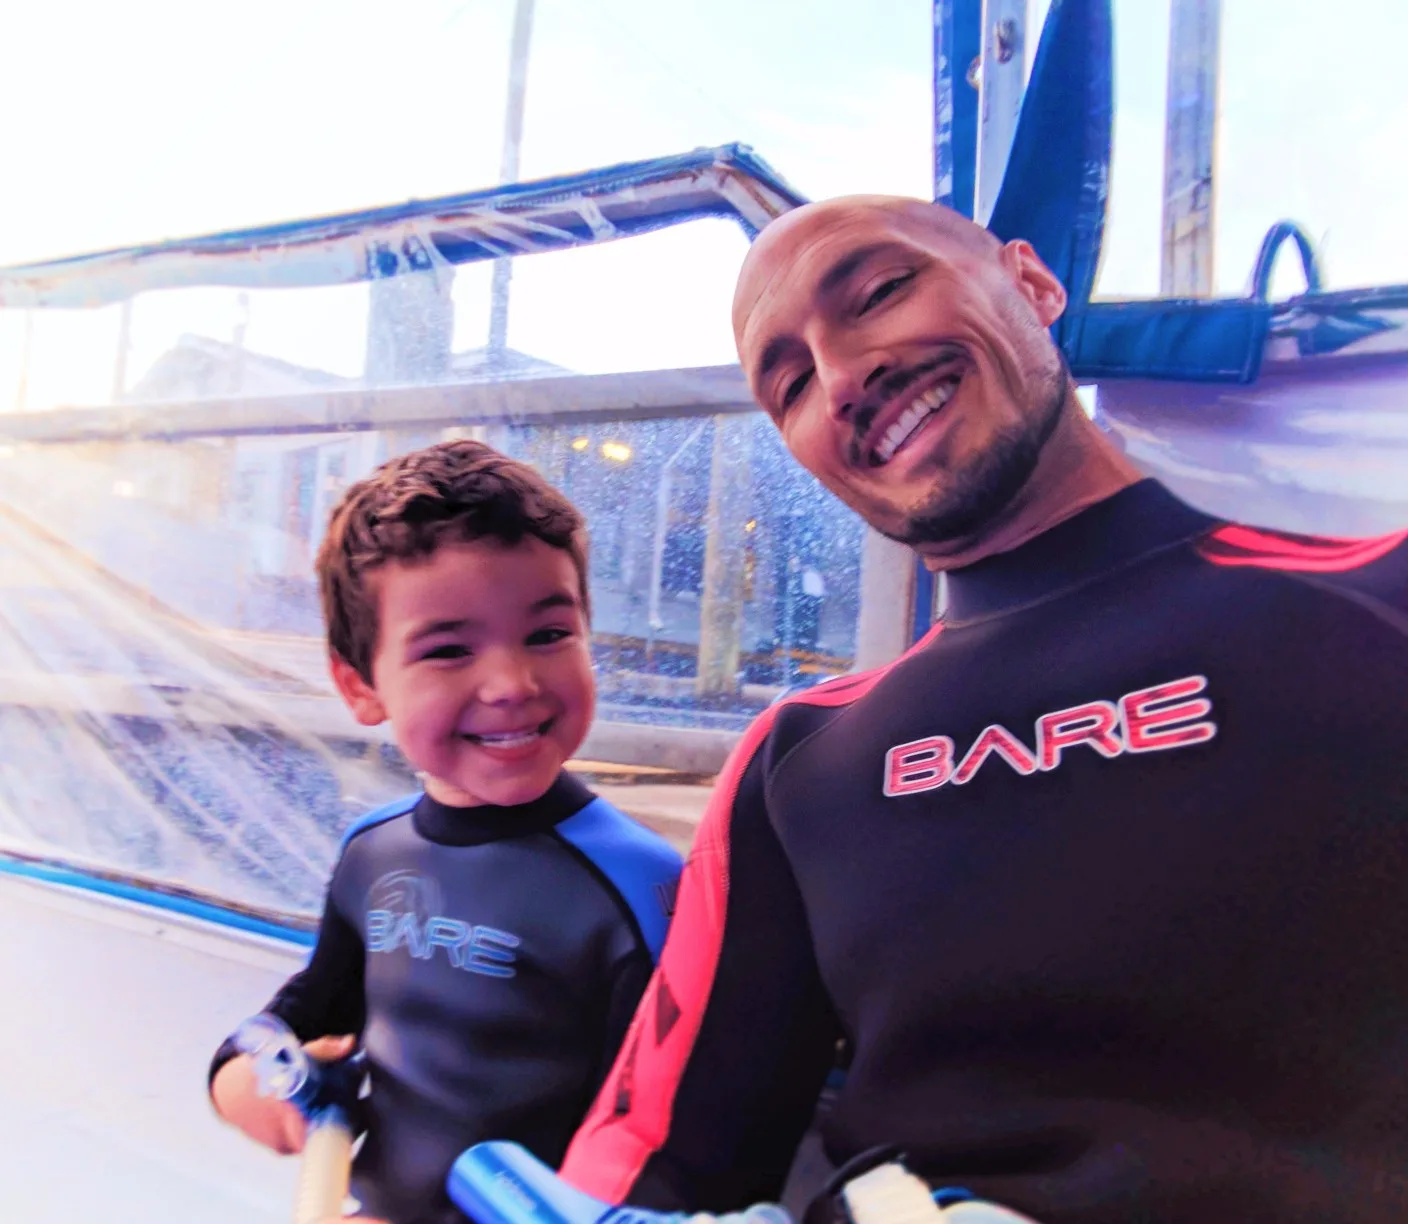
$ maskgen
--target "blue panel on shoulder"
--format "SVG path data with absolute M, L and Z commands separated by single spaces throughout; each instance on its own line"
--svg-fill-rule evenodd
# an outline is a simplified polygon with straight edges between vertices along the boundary
M 411 811 L 422 797 L 423 792 L 417 792 L 411 795 L 403 796 L 367 813 L 355 821 L 344 834 L 340 846 L 340 852 L 345 850 L 352 839 L 360 833 Z
M 633 821 L 607 801 L 598 797 L 556 827 L 559 834 L 588 858 L 611 882 L 631 910 L 654 960 L 659 961 L 673 908 L 675 888 L 683 865 L 679 854 L 662 838 Z

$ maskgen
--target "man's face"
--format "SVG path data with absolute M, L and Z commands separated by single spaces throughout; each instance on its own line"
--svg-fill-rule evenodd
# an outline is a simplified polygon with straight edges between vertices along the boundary
M 929 206 L 907 201 L 837 201 L 788 217 L 760 237 L 740 278 L 734 317 L 740 358 L 758 402 L 769 412 L 797 460 L 880 532 L 915 547 L 969 538 L 1004 508 L 1026 483 L 1064 405 L 1069 386 L 1065 368 L 1046 330 L 1066 302 L 1060 285 L 1025 243 L 999 244 L 936 224 Z

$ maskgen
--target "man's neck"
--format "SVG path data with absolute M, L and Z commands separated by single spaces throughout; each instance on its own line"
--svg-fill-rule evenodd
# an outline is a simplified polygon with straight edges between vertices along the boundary
M 1141 479 L 1143 474 L 1117 450 L 1085 413 L 1072 388 L 1057 424 L 1040 455 L 1031 477 L 1007 507 L 978 534 L 961 540 L 917 548 L 927 568 L 936 571 L 960 569 L 993 555 L 1013 550 L 1091 506 L 1102 501 Z

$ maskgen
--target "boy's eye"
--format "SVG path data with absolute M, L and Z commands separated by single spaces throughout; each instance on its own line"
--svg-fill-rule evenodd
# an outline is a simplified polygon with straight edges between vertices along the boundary
M 548 645 L 553 644 L 566 638 L 572 636 L 572 631 L 566 628 L 553 626 L 537 630 L 528 636 L 527 641 L 528 646 Z
M 427 660 L 444 660 L 465 658 L 470 654 L 469 649 L 462 644 L 452 643 L 446 643 L 433 648 L 421 657 Z

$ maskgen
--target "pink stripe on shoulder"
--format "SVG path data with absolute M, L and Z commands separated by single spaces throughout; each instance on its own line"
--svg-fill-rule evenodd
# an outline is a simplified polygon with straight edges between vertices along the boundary
M 742 776 L 771 730 L 781 707 L 797 704 L 836 708 L 864 697 L 895 663 L 853 676 L 841 677 L 796 695 L 762 713 L 748 728 L 721 772 L 700 825 L 680 883 L 676 910 L 659 964 L 645 992 L 620 1053 L 593 1106 L 573 1140 L 560 1170 L 563 1178 L 578 1189 L 615 1205 L 624 1202 L 652 1155 L 663 1147 L 669 1134 L 675 1098 L 703 1022 L 723 946 L 729 888 L 729 843 L 733 811 Z M 906 656 L 932 643 L 941 629 L 936 626 Z
M 1393 551 L 1408 540 L 1408 531 L 1373 538 L 1353 540 L 1310 537 L 1237 526 L 1228 526 L 1213 532 L 1198 544 L 1199 553 L 1214 564 L 1230 567 L 1248 566 L 1292 572 L 1321 573 L 1346 572 L 1369 564 Z

